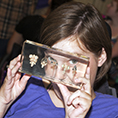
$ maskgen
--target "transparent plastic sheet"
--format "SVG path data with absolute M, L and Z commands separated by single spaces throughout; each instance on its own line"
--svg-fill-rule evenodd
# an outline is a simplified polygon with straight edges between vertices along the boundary
M 79 89 L 82 85 L 82 83 L 77 83 L 76 84 L 75 79 L 79 79 L 79 77 L 84 77 L 89 60 L 89 58 L 85 56 L 77 54 L 75 54 L 52 48 L 49 47 L 45 45 L 38 43 L 32 41 L 26 40 L 23 45 L 21 56 L 21 69 L 20 67 L 19 72 L 24 73 L 38 77 L 42 78 L 42 79 L 50 81 L 55 82 L 61 83 L 67 86 L 72 87 Z

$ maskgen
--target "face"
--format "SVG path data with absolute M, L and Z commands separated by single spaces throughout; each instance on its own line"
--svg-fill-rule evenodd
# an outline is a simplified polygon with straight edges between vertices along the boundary
M 68 40 L 73 37 L 69 37 L 71 38 L 67 38 L 63 40 L 61 40 L 61 41 L 57 43 L 52 46 L 53 48 L 57 48 L 62 50 L 68 52 L 79 54 L 85 55 L 86 56 L 90 58 L 89 61 L 89 65 L 88 65 L 90 68 L 90 77 L 91 79 L 90 78 L 91 84 L 92 87 L 93 85 L 95 80 L 98 64 L 98 60 L 95 56 L 94 54 L 89 51 L 85 49 L 84 50 L 86 51 L 84 51 L 81 49 L 79 47 L 76 41 L 77 40 Z M 52 59 L 58 60 L 58 58 L 54 55 L 50 56 L 54 58 Z M 57 70 L 58 76 L 63 76 L 61 75 L 60 74 L 60 70 L 59 69 Z M 62 59 L 60 62 L 62 65 L 63 60 L 64 60 L 66 59 Z
M 112 18 L 112 17 L 116 16 L 117 10 L 117 2 L 113 0 L 110 4 L 107 5 L 107 8 L 106 15 Z
M 82 55 L 74 54 L 73 53 L 71 54 L 66 52 L 53 50 L 47 50 L 45 53 L 45 57 L 42 62 L 43 62 L 45 58 L 46 60 L 45 73 L 46 77 L 50 78 L 55 82 L 60 82 L 67 85 L 67 86 L 71 86 L 71 87 L 73 86 L 74 88 L 78 88 L 81 83 L 77 82 L 76 80 L 80 77 L 84 77 L 88 63 L 89 63 L 89 58 Z

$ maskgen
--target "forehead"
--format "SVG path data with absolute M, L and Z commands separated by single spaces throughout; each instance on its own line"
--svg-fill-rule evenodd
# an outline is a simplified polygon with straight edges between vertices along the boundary
M 83 49 L 83 45 L 82 47 L 83 44 L 77 41 L 76 38 L 77 37 L 68 37 L 70 38 L 66 38 L 61 40 L 57 43 L 52 46 L 53 48 L 57 48 L 62 50 L 65 51 L 73 53 L 76 53 L 83 54 L 83 50 L 79 47 L 80 44 Z M 79 43 L 79 44 L 78 45 L 78 43 Z M 85 50 L 85 49 L 84 48 L 84 50 Z

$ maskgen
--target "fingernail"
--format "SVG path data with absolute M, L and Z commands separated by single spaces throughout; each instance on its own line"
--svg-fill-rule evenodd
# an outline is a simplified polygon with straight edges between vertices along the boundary
M 89 79 L 89 75 L 87 74 L 86 73 L 86 78 Z
M 70 105 L 70 101 L 69 102 L 68 100 L 67 105 Z
M 73 81 L 78 82 L 78 79 L 77 78 Z

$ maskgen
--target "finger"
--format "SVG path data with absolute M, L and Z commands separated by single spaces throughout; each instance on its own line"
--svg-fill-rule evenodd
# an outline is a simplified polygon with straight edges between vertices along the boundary
M 91 94 L 91 88 L 90 75 L 90 67 L 87 67 L 87 70 L 85 74 L 85 77 L 76 79 L 76 81 L 75 79 L 76 83 L 82 83 L 82 85 L 81 90 L 85 90 L 87 93 Z
M 84 78 L 79 78 L 75 81 L 78 83 L 82 83 L 80 85 L 80 90 L 87 91 L 85 92 L 90 93 L 91 87 L 90 89 L 91 84 L 90 86 L 90 80 L 87 79 L 83 77 Z
M 8 85 L 12 82 L 11 71 L 11 69 L 9 67 L 7 70 L 7 75 L 5 79 L 5 83 L 6 81 Z
M 90 67 L 87 67 L 87 71 L 86 72 L 85 77 L 90 80 Z
M 83 77 L 78 78 L 75 80 L 76 81 L 76 83 L 81 83 L 80 86 L 81 86 L 81 84 L 83 85 L 89 83 L 89 80 L 86 79 L 86 78 Z M 81 87 L 80 88 L 81 88 Z
M 9 67 L 7 70 L 7 75 L 4 81 L 4 84 L 2 84 L 6 87 L 4 88 L 7 89 L 7 90 L 11 88 L 13 83 L 12 74 L 11 73 L 11 69 Z
M 21 75 L 21 73 L 19 72 L 17 72 L 15 77 L 15 81 L 20 79 Z
M 19 84 L 19 86 L 23 89 L 24 89 L 27 83 L 27 82 L 31 76 L 32 75 L 28 75 L 27 74 L 23 75 L 23 76 L 20 81 Z
M 71 104 L 76 108 L 78 107 L 79 104 L 80 106 L 80 100 L 81 102 L 80 97 L 77 97 L 77 98 L 73 100 Z
M 80 107 L 84 109 L 83 110 L 89 109 L 90 108 L 92 101 L 92 100 L 89 95 L 89 99 L 78 97 L 77 98 L 73 100 L 72 105 L 76 108 Z M 88 106 L 89 106 L 89 107 L 85 107 Z
M 12 76 L 13 78 L 16 74 L 16 73 L 20 67 L 21 65 L 21 63 L 19 62 L 13 67 L 11 73 L 12 71 Z
M 11 61 L 9 67 L 11 69 L 13 69 L 15 65 L 16 65 L 19 60 L 20 62 L 21 55 L 18 56 Z
M 91 97 L 91 95 L 87 93 L 86 92 L 81 90 L 78 90 L 72 94 L 71 95 L 68 100 L 68 105 L 72 104 L 72 103 L 76 98 L 81 97 L 82 98 L 91 99 L 90 95 Z
M 87 87 L 87 91 L 86 92 L 90 94 L 91 94 L 92 89 L 91 88 L 91 84 L 90 71 L 90 67 L 87 67 L 87 70 L 85 76 L 88 81 Z
M 82 81 L 83 82 L 87 80 L 89 80 L 90 83 L 90 67 L 87 67 L 87 70 L 85 74 L 85 77 L 82 77 L 75 79 L 75 82 L 80 83 Z M 81 79 L 81 80 L 80 81 L 80 79 Z
M 68 89 L 65 85 L 57 83 L 58 86 L 62 94 L 64 101 L 67 102 L 68 100 L 69 95 L 70 97 L 70 93 Z

